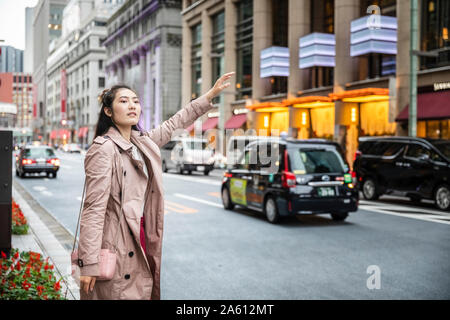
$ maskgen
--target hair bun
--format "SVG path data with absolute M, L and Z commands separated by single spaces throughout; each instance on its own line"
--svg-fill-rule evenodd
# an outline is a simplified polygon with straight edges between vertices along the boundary
M 101 92 L 101 93 L 98 98 L 99 102 L 102 102 L 105 96 L 110 90 L 111 89 L 107 88 L 105 89 Z

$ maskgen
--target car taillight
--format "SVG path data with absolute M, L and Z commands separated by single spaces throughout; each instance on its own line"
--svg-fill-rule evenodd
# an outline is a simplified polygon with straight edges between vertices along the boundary
M 224 177 L 229 178 L 231 178 L 233 176 L 232 173 L 225 172 L 224 175 Z
M 355 161 L 358 157 L 362 155 L 362 152 L 359 150 L 357 150 L 354 155 L 354 157 L 353 161 Z
M 36 163 L 36 161 L 32 159 L 22 159 L 22 164 L 24 165 Z
M 353 171 L 348 172 L 350 173 L 352 178 L 356 178 L 356 173 L 357 172 Z
M 56 158 L 52 158 L 54 159 L 48 159 L 47 162 L 48 163 L 52 164 L 56 166 L 59 166 L 60 164 L 60 160 Z
M 282 187 L 284 188 L 288 188 L 295 187 L 296 183 L 296 178 L 295 174 L 292 173 L 287 171 L 284 171 L 282 174 Z

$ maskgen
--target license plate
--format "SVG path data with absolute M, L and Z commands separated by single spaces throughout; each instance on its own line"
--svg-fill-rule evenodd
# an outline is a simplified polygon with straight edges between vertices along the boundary
M 203 166 L 197 166 L 197 170 L 200 171 L 204 171 L 205 167 Z
M 330 187 L 322 187 L 318 188 L 318 195 L 321 197 L 326 197 L 335 196 L 335 189 Z

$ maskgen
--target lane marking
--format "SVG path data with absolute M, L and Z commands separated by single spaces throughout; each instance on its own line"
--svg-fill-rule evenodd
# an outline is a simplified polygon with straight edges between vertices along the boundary
M 384 214 L 396 216 L 400 217 L 409 218 L 425 221 L 439 223 L 446 224 L 450 225 L 450 221 L 448 221 L 436 220 L 431 217 L 428 215 L 424 214 L 420 215 L 416 214 L 404 214 L 392 212 L 366 205 L 359 205 L 358 209 L 362 209 L 367 211 L 371 211 Z
M 214 197 L 220 198 L 220 193 L 218 192 L 208 192 L 207 194 Z
M 204 200 L 189 196 L 183 194 L 175 193 L 174 196 L 175 196 L 189 200 L 205 204 L 216 207 L 221 208 L 223 208 L 224 207 L 220 204 L 205 200 Z
M 183 180 L 191 182 L 202 183 L 211 185 L 220 186 L 222 185 L 222 182 L 203 179 L 195 177 L 190 177 L 178 176 L 174 174 L 163 173 L 163 177 L 166 178 L 172 178 L 180 180 Z
M 416 212 L 420 214 L 431 214 L 437 216 L 445 216 L 450 217 L 450 213 L 434 209 L 426 208 L 422 208 L 414 207 L 407 205 L 389 204 L 377 202 L 373 202 L 364 200 L 360 200 L 359 204 L 365 205 L 369 205 L 377 208 L 391 210 L 396 210 L 406 212 L 406 213 L 411 212 Z
M 41 192 L 47 189 L 45 186 L 33 186 L 32 188 L 37 191 Z
M 178 203 L 165 200 L 165 206 L 169 209 L 176 212 L 181 213 L 190 214 L 198 212 L 198 210 L 193 208 L 187 207 Z

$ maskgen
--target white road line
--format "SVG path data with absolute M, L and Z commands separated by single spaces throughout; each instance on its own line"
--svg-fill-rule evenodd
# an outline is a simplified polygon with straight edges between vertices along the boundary
M 37 191 L 40 191 L 41 192 L 47 189 L 45 186 L 33 186 L 32 188 Z
M 223 206 L 217 203 L 212 202 L 210 201 L 204 200 L 189 196 L 177 193 L 175 193 L 174 196 L 175 196 L 189 200 L 205 204 L 220 208 L 223 208 Z
M 53 193 L 49 191 L 45 190 L 44 190 L 40 192 L 42 193 L 41 194 L 45 195 L 46 196 L 53 196 Z
M 223 184 L 219 181 L 208 180 L 196 177 L 188 177 L 172 174 L 163 173 L 163 177 L 166 178 L 171 178 L 188 181 L 191 182 L 196 182 L 212 185 L 220 186 Z
M 382 209 L 387 208 L 385 209 L 401 210 L 421 213 L 432 214 L 440 216 L 446 216 L 450 217 L 450 213 L 447 213 L 443 211 L 435 210 L 427 208 L 422 208 L 414 207 L 407 205 L 401 205 L 385 203 L 372 201 L 361 200 L 358 202 L 362 205 L 369 205 L 378 208 Z
M 443 221 L 438 219 L 436 220 L 432 218 L 439 218 L 424 214 L 420 215 L 416 214 L 405 214 L 392 212 L 380 209 L 381 208 L 374 208 L 373 206 L 363 205 L 359 205 L 359 209 L 380 213 L 397 216 L 399 217 L 410 218 L 425 221 L 439 223 L 446 224 L 450 225 L 450 221 Z

